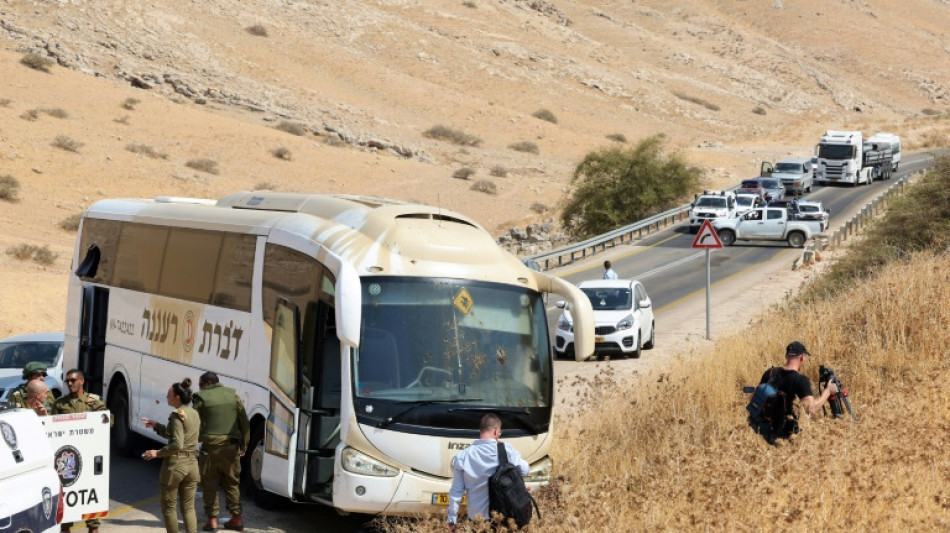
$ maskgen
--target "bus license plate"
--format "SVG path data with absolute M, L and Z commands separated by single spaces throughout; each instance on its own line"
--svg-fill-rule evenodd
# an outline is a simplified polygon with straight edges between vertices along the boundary
M 605 337 L 595 337 L 595 343 L 602 343 L 605 341 Z
M 432 493 L 432 505 L 447 506 L 449 503 L 449 493 Z M 461 506 L 466 504 L 467 495 L 462 495 Z

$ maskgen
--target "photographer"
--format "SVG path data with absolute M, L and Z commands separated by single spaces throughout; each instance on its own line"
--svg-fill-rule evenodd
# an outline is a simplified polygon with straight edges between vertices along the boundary
M 829 383 L 820 396 L 816 399 L 813 394 L 811 384 L 807 377 L 799 373 L 805 361 L 805 357 L 810 355 L 805 346 L 800 341 L 794 341 L 786 347 L 786 363 L 782 368 L 772 367 L 763 374 L 760 383 L 771 382 L 776 389 L 784 393 L 786 398 L 786 413 L 792 413 L 792 403 L 795 397 L 799 399 L 807 414 L 812 415 L 818 412 L 828 401 L 830 397 L 838 392 L 838 387 L 833 383 Z

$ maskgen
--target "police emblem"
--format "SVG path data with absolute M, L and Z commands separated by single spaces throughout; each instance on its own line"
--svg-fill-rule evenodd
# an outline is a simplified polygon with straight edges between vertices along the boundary
M 82 459 L 81 455 L 77 449 L 68 445 L 59 448 L 54 455 L 54 464 L 61 481 L 64 488 L 72 485 L 79 479 L 82 468 Z
M 52 513 L 53 502 L 52 501 L 52 492 L 50 488 L 44 487 L 42 491 L 42 503 L 44 515 L 46 519 L 49 519 Z
M 9 447 L 13 449 L 17 449 L 17 438 L 16 433 L 12 426 L 5 422 L 0 422 L 0 433 L 3 439 Z

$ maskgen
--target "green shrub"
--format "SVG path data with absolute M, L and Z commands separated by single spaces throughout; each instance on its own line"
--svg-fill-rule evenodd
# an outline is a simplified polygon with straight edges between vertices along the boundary
M 539 154 L 539 148 L 536 143 L 528 141 L 523 141 L 509 145 L 509 148 L 516 151 L 537 154 Z
M 57 259 L 58 255 L 49 250 L 47 244 L 41 247 L 31 244 L 21 243 L 21 244 L 7 248 L 6 253 L 16 259 L 23 261 L 32 259 L 34 262 L 45 265 L 51 264 Z
M 10 175 L 0 176 L 0 200 L 4 200 L 10 202 L 17 202 L 19 199 L 20 184 L 17 179 Z
M 246 32 L 254 36 L 263 37 L 268 37 L 268 31 L 262 24 L 256 24 L 245 28 Z
M 507 177 L 509 171 L 505 167 L 498 165 L 492 167 L 490 171 L 490 175 L 496 177 Z
M 219 175 L 219 166 L 216 161 L 208 158 L 201 158 L 197 159 L 189 160 L 185 165 L 190 168 L 199 171 L 215 175 Z
M 613 134 L 607 134 L 606 138 L 613 141 L 621 143 L 626 143 L 627 139 L 625 135 L 621 133 L 615 133 Z
M 136 106 L 141 102 L 138 98 L 130 97 L 125 99 L 121 105 L 123 109 L 131 111 L 135 109 Z
M 442 125 L 436 125 L 422 134 L 429 138 L 451 142 L 458 145 L 477 147 L 483 142 L 477 137 L 468 134 Z
M 453 178 L 466 180 L 470 177 L 475 174 L 475 170 L 471 168 L 467 167 L 463 167 L 458 169 L 454 172 L 452 176 Z
M 678 205 L 699 187 L 700 170 L 689 166 L 679 153 L 665 154 L 663 150 L 664 136 L 657 135 L 642 140 L 634 147 L 616 146 L 589 153 L 574 171 L 573 182 L 576 186 L 561 213 L 561 222 L 566 232 L 577 240 L 582 240 L 642 219 Z
M 497 194 L 497 188 L 494 182 L 484 179 L 476 181 L 472 186 L 471 190 L 488 194 L 493 195 Z
M 60 223 L 60 227 L 65 230 L 70 231 L 77 231 L 79 227 L 80 223 L 82 219 L 82 213 L 77 213 L 64 218 Z
M 52 67 L 55 63 L 52 59 L 36 53 L 28 53 L 20 58 L 20 63 L 30 68 L 49 73 Z
M 152 147 L 147 145 L 136 143 L 132 143 L 126 146 L 126 150 L 136 154 L 143 155 L 155 159 L 168 159 L 169 155 L 166 153 L 158 151 Z
M 288 161 L 292 161 L 292 154 L 290 150 L 284 147 L 279 147 L 272 150 L 271 153 L 274 157 L 283 160 Z
M 58 135 L 51 144 L 53 146 L 67 151 L 78 152 L 79 150 L 84 144 L 65 135 Z
M 304 136 L 308 131 L 305 127 L 297 123 L 292 122 L 288 121 L 282 121 L 276 125 L 275 129 L 298 136 Z
M 540 109 L 532 114 L 532 116 L 541 120 L 547 121 L 553 124 L 557 124 L 558 121 L 554 113 L 547 109 Z

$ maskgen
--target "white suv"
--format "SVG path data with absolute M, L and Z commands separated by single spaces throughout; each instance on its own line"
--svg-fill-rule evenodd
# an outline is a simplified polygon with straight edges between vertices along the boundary
M 705 219 L 728 218 L 733 218 L 736 214 L 736 199 L 734 193 L 727 191 L 711 191 L 707 190 L 701 195 L 697 195 L 691 206 L 689 214 L 689 226 L 691 231 L 697 231 Z
M 644 287 L 638 280 L 595 280 L 580 282 L 579 287 L 590 299 L 593 309 L 595 328 L 595 354 L 615 354 L 640 358 L 641 350 L 654 348 L 655 329 L 652 303 Z M 559 357 L 573 354 L 574 344 L 573 323 L 569 308 L 564 301 L 558 301 L 556 305 L 564 310 L 556 327 L 555 354 Z
M 0 406 L 0 496 L 0 532 L 59 532 L 64 510 L 62 486 L 54 465 L 53 454 L 44 426 L 34 412 L 30 410 Z

